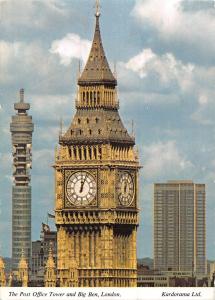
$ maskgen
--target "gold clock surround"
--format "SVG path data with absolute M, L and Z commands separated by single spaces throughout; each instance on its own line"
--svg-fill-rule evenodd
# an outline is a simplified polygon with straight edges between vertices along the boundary
M 120 171 L 118 175 L 116 189 L 118 202 L 118 206 L 125 207 L 133 206 L 135 205 L 134 201 L 135 195 L 135 177 L 133 173 L 128 171 Z
M 95 199 L 97 191 L 97 187 L 95 179 L 90 173 L 82 170 L 83 171 L 78 171 L 72 174 L 67 181 L 66 186 L 66 196 L 68 201 L 69 201 L 76 206 L 83 207 L 87 206 L 88 205 Z
M 94 169 L 77 169 L 69 170 L 71 169 L 68 169 L 64 170 L 64 202 L 65 208 L 69 208 L 74 207 L 72 208 L 77 209 L 87 207 L 93 207 L 97 206 L 97 201 L 98 195 L 97 171 Z M 67 192 L 68 184 L 69 180 L 77 173 L 81 173 L 87 175 L 94 180 L 95 184 L 94 189 L 95 192 L 93 197 L 92 197 L 88 203 L 84 204 L 77 204 L 68 197 L 68 190 Z

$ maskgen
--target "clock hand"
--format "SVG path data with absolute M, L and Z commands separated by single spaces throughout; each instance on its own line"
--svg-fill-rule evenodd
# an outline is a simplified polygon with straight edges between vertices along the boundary
M 124 185 L 124 193 L 126 193 L 127 187 L 125 182 Z
M 84 184 L 87 178 L 87 173 L 84 180 Z
M 83 189 L 83 181 L 81 181 L 81 184 L 79 192 L 82 193 Z
M 87 174 L 82 182 L 81 180 L 81 184 L 80 191 L 78 192 L 82 193 L 83 191 L 83 187 L 87 177 Z

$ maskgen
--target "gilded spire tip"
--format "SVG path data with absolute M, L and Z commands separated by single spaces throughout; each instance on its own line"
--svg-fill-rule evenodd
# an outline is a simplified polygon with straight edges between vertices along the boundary
M 95 5 L 96 9 L 95 16 L 98 17 L 99 17 L 101 13 L 100 12 L 100 1 L 98 0 L 96 0 L 96 7 Z

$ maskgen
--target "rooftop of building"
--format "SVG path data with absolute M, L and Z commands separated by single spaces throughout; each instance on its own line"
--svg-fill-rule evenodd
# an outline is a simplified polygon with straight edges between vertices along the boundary
M 186 180 L 182 179 L 183 180 L 168 180 L 165 182 L 160 182 L 154 183 L 154 186 L 169 186 L 167 185 L 171 186 L 178 185 L 195 186 L 193 185 L 198 186 L 205 186 L 205 184 L 203 183 L 196 183 L 192 181 L 194 180 L 188 180 L 190 179 Z

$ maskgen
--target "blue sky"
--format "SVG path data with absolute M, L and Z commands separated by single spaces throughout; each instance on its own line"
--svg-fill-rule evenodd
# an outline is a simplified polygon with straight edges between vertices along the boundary
M 143 167 L 140 180 L 140 198 L 141 216 L 138 237 L 138 257 L 152 256 L 152 213 L 153 183 L 174 179 L 191 179 L 197 183 L 205 183 L 207 195 L 207 254 L 209 259 L 215 259 L 215 240 L 213 230 L 215 223 L 214 193 L 215 189 L 215 63 L 215 8 L 214 1 L 183 0 L 101 0 L 101 18 L 100 22 L 104 48 L 111 67 L 117 64 L 118 89 L 120 104 L 120 114 L 127 128 L 131 133 L 131 124 L 134 119 L 137 146 Z M 79 58 L 83 66 L 87 56 L 94 29 L 94 0 L 22 0 L 18 1 L 0 0 L 0 170 L 0 254 L 4 256 L 11 255 L 11 191 L 12 177 L 11 139 L 9 129 L 11 115 L 14 114 L 13 105 L 18 99 L 19 88 L 25 88 L 26 101 L 31 102 L 31 113 L 35 126 L 33 137 L 32 201 L 33 239 L 39 239 L 40 223 L 46 221 L 46 212 L 52 212 L 54 205 L 54 174 L 52 166 L 54 161 L 54 148 L 58 141 L 59 123 L 62 116 L 64 123 L 64 130 L 69 126 L 74 112 L 74 102 L 76 91 L 76 83 Z

